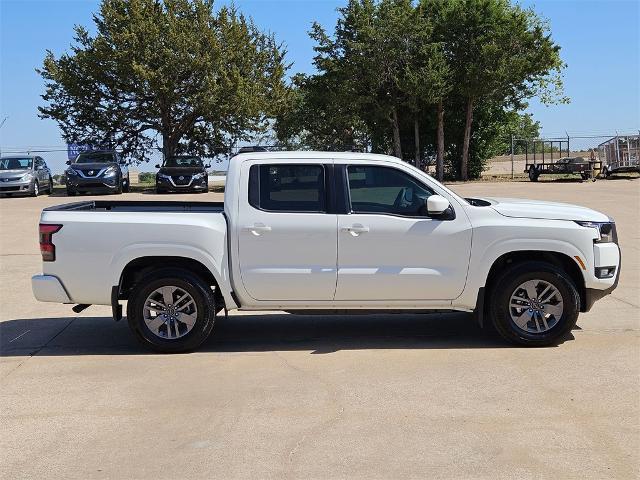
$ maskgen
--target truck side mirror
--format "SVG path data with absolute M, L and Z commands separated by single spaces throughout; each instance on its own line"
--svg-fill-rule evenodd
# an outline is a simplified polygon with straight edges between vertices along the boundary
M 71 165 L 71 162 L 72 161 L 68 160 L 65 162 L 67 165 Z
M 428 216 L 439 220 L 452 220 L 456 218 L 455 212 L 450 203 L 447 199 L 439 195 L 431 195 L 426 202 L 426 208 Z
M 430 215 L 440 215 L 444 213 L 450 206 L 449 201 L 445 198 L 439 195 L 430 195 L 427 200 L 427 213 Z

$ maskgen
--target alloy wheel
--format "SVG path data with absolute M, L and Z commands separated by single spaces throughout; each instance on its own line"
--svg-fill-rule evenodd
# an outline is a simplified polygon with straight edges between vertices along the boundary
M 196 304 L 192 296 L 185 290 L 176 286 L 164 286 L 155 290 L 149 295 L 145 301 L 143 309 L 143 317 L 146 327 L 155 335 L 164 339 L 176 339 L 187 335 L 193 328 L 197 319 L 198 313 Z
M 563 299 L 561 294 L 555 286 L 545 280 L 535 279 L 522 283 L 515 289 L 510 298 L 509 312 L 512 320 L 518 328 L 528 333 L 540 334 L 551 330 L 559 321 L 563 313 Z

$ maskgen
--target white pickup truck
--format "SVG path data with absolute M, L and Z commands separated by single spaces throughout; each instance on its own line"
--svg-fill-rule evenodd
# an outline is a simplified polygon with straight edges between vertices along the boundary
M 473 312 L 481 324 L 491 322 L 505 339 L 524 345 L 539 346 L 556 343 L 574 327 L 578 315 L 616 287 L 620 270 L 620 255 L 614 221 L 602 213 L 578 206 L 524 200 L 462 198 L 425 173 L 395 158 L 372 154 L 313 152 L 244 153 L 233 158 L 227 176 L 224 203 L 153 201 L 87 201 L 51 207 L 42 212 L 39 234 L 44 273 L 32 277 L 33 293 L 39 301 L 77 304 L 75 312 L 91 304 L 112 305 L 115 320 L 122 318 L 122 301 L 127 301 L 126 317 L 133 332 L 143 344 L 162 353 L 195 349 L 211 334 L 218 312 L 235 309 L 325 313 L 344 313 L 451 310 Z

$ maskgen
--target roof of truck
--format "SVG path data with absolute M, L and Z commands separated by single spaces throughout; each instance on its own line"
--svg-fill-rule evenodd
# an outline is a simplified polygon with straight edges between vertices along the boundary
M 235 156 L 231 161 L 234 162 L 252 159 L 254 160 L 267 159 L 334 159 L 363 160 L 370 161 L 374 160 L 385 161 L 393 161 L 402 162 L 396 157 L 386 155 L 369 153 L 353 152 L 302 151 L 272 151 L 270 152 L 253 152 L 241 153 Z

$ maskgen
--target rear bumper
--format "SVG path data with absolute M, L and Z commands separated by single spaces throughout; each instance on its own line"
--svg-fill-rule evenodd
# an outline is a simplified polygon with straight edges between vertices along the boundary
M 70 298 L 61 282 L 57 277 L 50 275 L 34 275 L 32 278 L 32 290 L 34 295 L 37 300 L 43 302 L 66 303 L 73 303 Z

